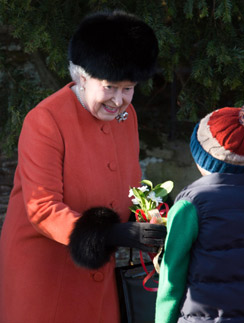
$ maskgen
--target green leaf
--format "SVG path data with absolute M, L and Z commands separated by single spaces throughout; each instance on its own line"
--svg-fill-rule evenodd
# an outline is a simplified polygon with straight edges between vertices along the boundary
M 145 208 L 146 210 L 150 209 L 150 202 L 147 200 L 145 200 Z
M 155 196 L 158 197 L 164 197 L 168 195 L 167 189 L 166 191 L 164 188 L 160 188 L 152 190 L 155 192 Z
M 140 193 L 143 193 L 139 190 L 135 188 L 132 188 L 132 189 L 134 196 L 140 200 L 141 200 L 141 196 L 142 194 Z
M 142 180 L 141 183 L 143 183 L 152 188 L 151 189 L 153 188 L 153 183 L 149 180 Z
M 134 214 L 138 208 L 138 206 L 134 205 L 128 208 L 133 212 Z
M 174 185 L 173 181 L 167 181 L 163 183 L 159 186 L 162 188 L 165 190 L 166 190 L 166 191 L 168 195 L 173 189 Z
M 162 198 L 168 195 L 172 190 L 174 185 L 172 181 L 169 181 L 165 182 L 161 184 L 156 185 L 154 189 L 153 190 L 155 193 L 156 197 L 162 197 Z

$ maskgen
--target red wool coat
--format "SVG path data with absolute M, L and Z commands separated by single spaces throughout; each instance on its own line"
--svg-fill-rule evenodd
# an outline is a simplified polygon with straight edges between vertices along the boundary
M 138 160 L 139 144 L 136 114 L 131 104 L 127 109 L 129 116 L 126 121 L 118 123 L 117 120 L 107 122 L 96 119 L 80 105 L 71 89 L 72 82 L 62 89 L 41 102 L 38 106 L 29 112 L 25 119 L 19 141 L 19 158 L 14 180 L 14 185 L 1 235 L 0 250 L 0 323 L 114 323 L 119 322 L 119 310 L 114 272 L 115 259 L 113 255 L 109 262 L 99 270 L 89 270 L 79 267 L 73 263 L 67 247 L 69 236 L 78 217 L 86 210 L 92 207 L 102 206 L 113 208 L 120 216 L 123 222 L 127 221 L 130 213 L 128 209 L 131 203 L 128 197 L 129 186 L 138 186 L 141 174 Z

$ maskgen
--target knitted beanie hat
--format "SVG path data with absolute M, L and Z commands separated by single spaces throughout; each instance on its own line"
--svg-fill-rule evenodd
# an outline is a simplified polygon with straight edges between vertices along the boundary
M 151 77 L 156 71 L 156 63 L 159 49 L 157 39 L 152 28 L 139 18 L 131 14 L 116 10 L 117 11 L 105 11 L 94 13 L 85 17 L 71 39 L 69 45 L 69 59 L 73 64 L 81 66 L 88 74 L 97 79 L 104 79 L 110 81 L 122 81 L 126 80 L 134 82 L 138 82 L 143 81 Z
M 212 173 L 214 172 L 225 173 L 244 173 L 244 107 L 240 108 L 225 107 L 214 111 L 203 118 L 195 127 L 191 137 L 190 147 L 193 158 L 198 165 L 204 169 Z

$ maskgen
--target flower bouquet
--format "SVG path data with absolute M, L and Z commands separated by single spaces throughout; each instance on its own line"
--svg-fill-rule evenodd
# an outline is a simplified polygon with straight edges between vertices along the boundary
M 167 181 L 163 183 L 157 184 L 154 188 L 152 182 L 148 180 L 141 181 L 142 185 L 141 187 L 136 187 L 130 188 L 129 192 L 129 196 L 132 200 L 133 206 L 129 209 L 135 213 L 136 221 L 139 222 L 148 222 L 161 225 L 166 225 L 167 221 L 167 214 L 169 209 L 168 204 L 163 201 L 172 190 L 174 185 L 172 181 Z M 150 288 L 145 286 L 146 282 L 152 277 L 156 270 L 159 274 L 159 266 L 158 259 L 163 249 L 163 245 L 158 251 L 158 253 L 149 253 L 150 258 L 153 262 L 155 270 L 148 274 L 143 258 L 141 250 L 140 253 L 140 257 L 141 263 L 147 275 L 144 280 L 143 283 L 144 288 L 149 291 L 157 291 L 157 288 Z
M 133 205 L 130 210 L 135 213 L 136 219 L 139 222 L 146 222 L 162 224 L 166 225 L 168 208 L 167 204 L 163 202 L 163 198 L 166 198 L 168 194 L 172 191 L 174 185 L 172 181 L 167 181 L 163 183 L 159 184 L 154 187 L 151 181 L 147 180 L 144 180 L 140 183 L 145 184 L 140 187 L 134 188 L 136 187 L 130 188 L 129 197 L 132 197 L 132 201 Z

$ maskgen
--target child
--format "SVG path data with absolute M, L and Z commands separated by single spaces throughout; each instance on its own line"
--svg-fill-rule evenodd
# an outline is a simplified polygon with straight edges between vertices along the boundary
M 190 144 L 192 155 L 203 177 L 199 179 L 182 190 L 177 197 L 174 205 L 168 214 L 167 233 L 164 256 L 162 260 L 156 306 L 156 323 L 212 322 L 244 323 L 244 317 L 244 108 L 231 108 L 227 107 L 214 111 L 203 118 L 193 131 Z

